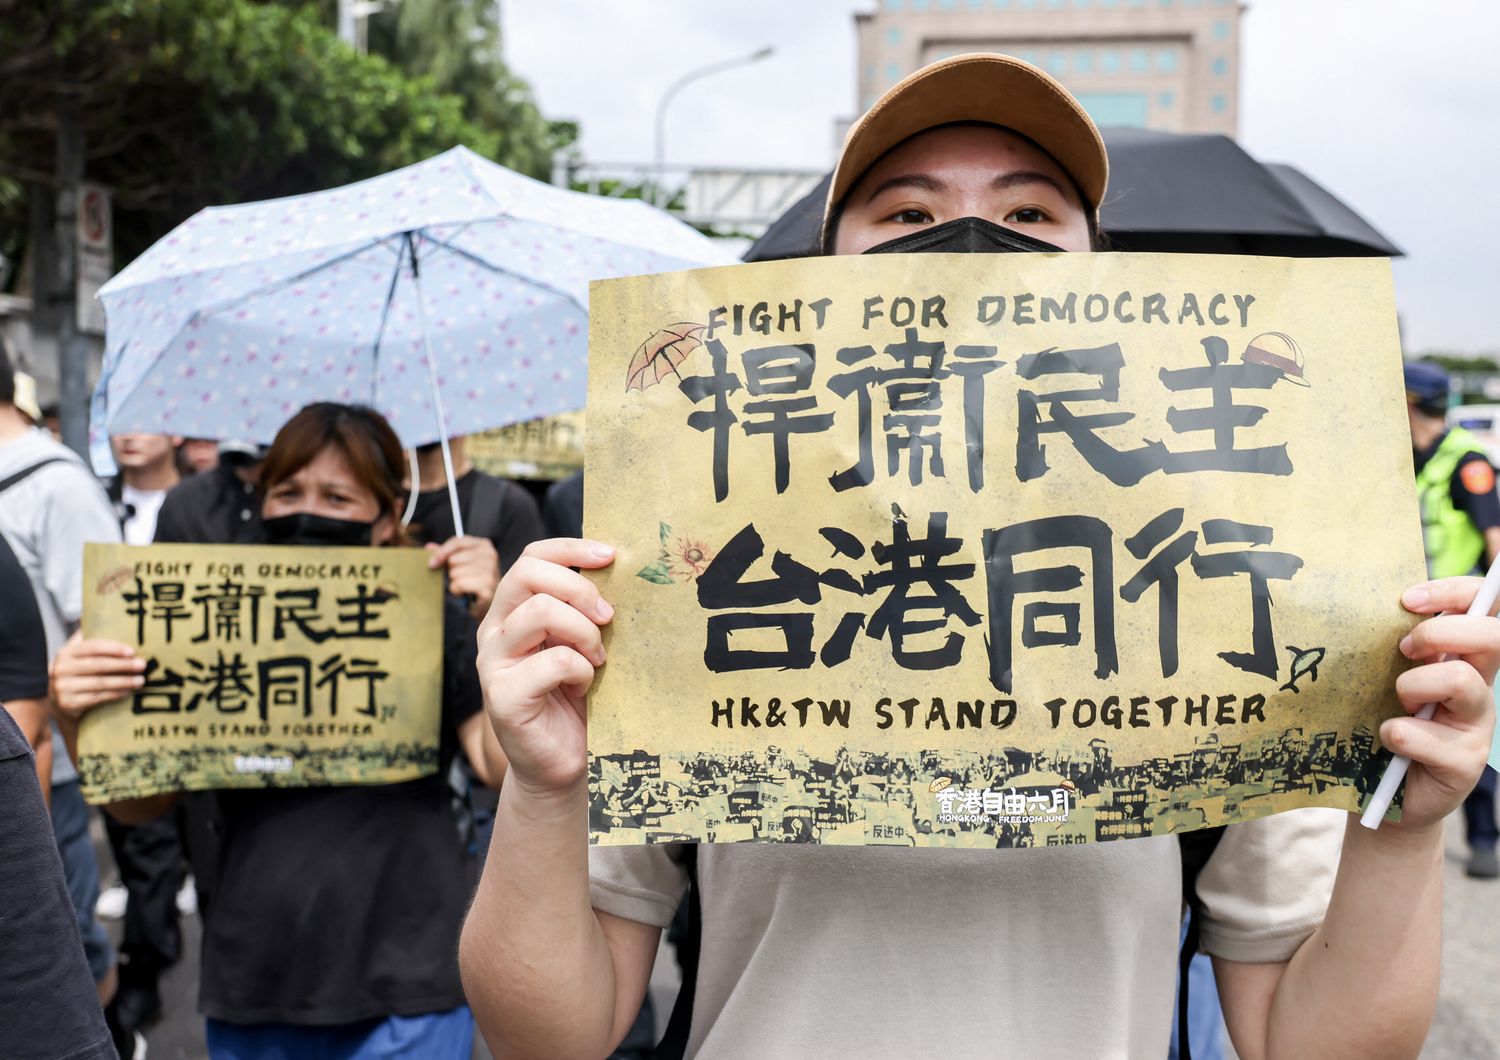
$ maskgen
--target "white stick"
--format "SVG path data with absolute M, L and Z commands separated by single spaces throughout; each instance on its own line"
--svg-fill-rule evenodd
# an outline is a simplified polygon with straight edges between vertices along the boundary
M 1411 762 L 1407 756 L 1396 755 L 1389 764 L 1361 816 L 1360 822 L 1365 828 L 1378 829 L 1388 810 L 1395 794 L 1404 779 Z M 1481 586 L 1466 613 L 1470 616 L 1484 616 L 1489 614 L 1500 597 L 1500 556 L 1489 569 Z M 1413 716 L 1425 720 L 1432 718 L 1438 704 L 1426 703 Z
M 411 258 L 413 283 L 417 299 L 418 317 L 431 394 L 434 406 L 453 522 L 456 536 L 464 536 L 464 529 L 455 480 L 450 445 L 438 380 L 428 332 L 418 264 L 414 241 L 408 232 L 407 243 Z

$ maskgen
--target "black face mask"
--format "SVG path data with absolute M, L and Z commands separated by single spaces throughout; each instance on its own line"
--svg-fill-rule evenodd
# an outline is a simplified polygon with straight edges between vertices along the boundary
M 306 512 L 300 512 L 262 520 L 268 543 L 279 545 L 342 546 L 368 546 L 372 543 L 373 523 L 333 518 Z
M 954 253 L 1064 252 L 1062 248 L 978 217 L 968 216 L 928 227 L 869 248 L 862 253 L 910 253 L 931 252 Z

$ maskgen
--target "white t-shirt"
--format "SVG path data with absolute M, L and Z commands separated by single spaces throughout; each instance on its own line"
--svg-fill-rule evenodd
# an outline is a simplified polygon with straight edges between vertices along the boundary
M 994 850 L 739 844 L 699 846 L 698 865 L 703 931 L 688 1054 L 707 1060 L 821 1057 L 1017 1057 L 1157 1058 L 1168 1054 L 1181 914 L 1181 865 L 1178 840 L 1167 836 L 1079 846 Z M 1331 890 L 1347 815 L 1334 810 L 1299 810 L 1229 827 L 1199 878 L 1198 892 L 1206 907 L 1201 940 L 1206 951 L 1241 962 L 1287 960 L 1321 922 Z M 594 908 L 656 927 L 668 924 L 688 883 L 680 846 L 595 847 L 590 850 L 591 899 Z
M 158 514 L 168 490 L 143 490 L 124 483 L 121 489 L 121 498 L 129 513 L 122 524 L 125 543 L 133 545 L 146 545 L 152 543 Z

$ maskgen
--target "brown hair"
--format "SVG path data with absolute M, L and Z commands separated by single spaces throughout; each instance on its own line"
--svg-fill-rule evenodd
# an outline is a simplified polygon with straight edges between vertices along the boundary
M 335 446 L 347 461 L 357 481 L 374 495 L 382 515 L 390 515 L 397 525 L 392 544 L 404 545 L 411 543 L 400 523 L 405 496 L 403 484 L 404 454 L 397 436 L 383 415 L 365 406 L 320 402 L 305 406 L 281 427 L 259 468 L 259 489 L 262 497 L 277 484 L 297 473 L 329 446 Z

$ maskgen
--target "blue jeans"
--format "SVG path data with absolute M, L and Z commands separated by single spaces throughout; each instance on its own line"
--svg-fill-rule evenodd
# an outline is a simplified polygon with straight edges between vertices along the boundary
M 396 1016 L 336 1026 L 309 1026 L 273 1023 L 238 1025 L 214 1019 L 206 1019 L 206 1039 L 211 1060 L 469 1060 L 473 1047 L 474 1021 L 467 1005 L 449 1011 L 408 1017 Z
M 76 780 L 52 786 L 50 807 L 53 829 L 63 867 L 67 889 L 74 908 L 89 968 L 96 983 L 104 979 L 114 963 L 114 954 L 105 930 L 95 917 L 94 909 L 100 892 L 100 876 L 89 832 L 89 808 L 82 795 L 79 782 Z
M 1500 832 L 1497 828 L 1496 808 L 1497 776 L 1495 769 L 1487 767 L 1473 790 L 1466 798 L 1463 805 L 1465 816 L 1467 841 L 1472 850 L 1495 849 Z

